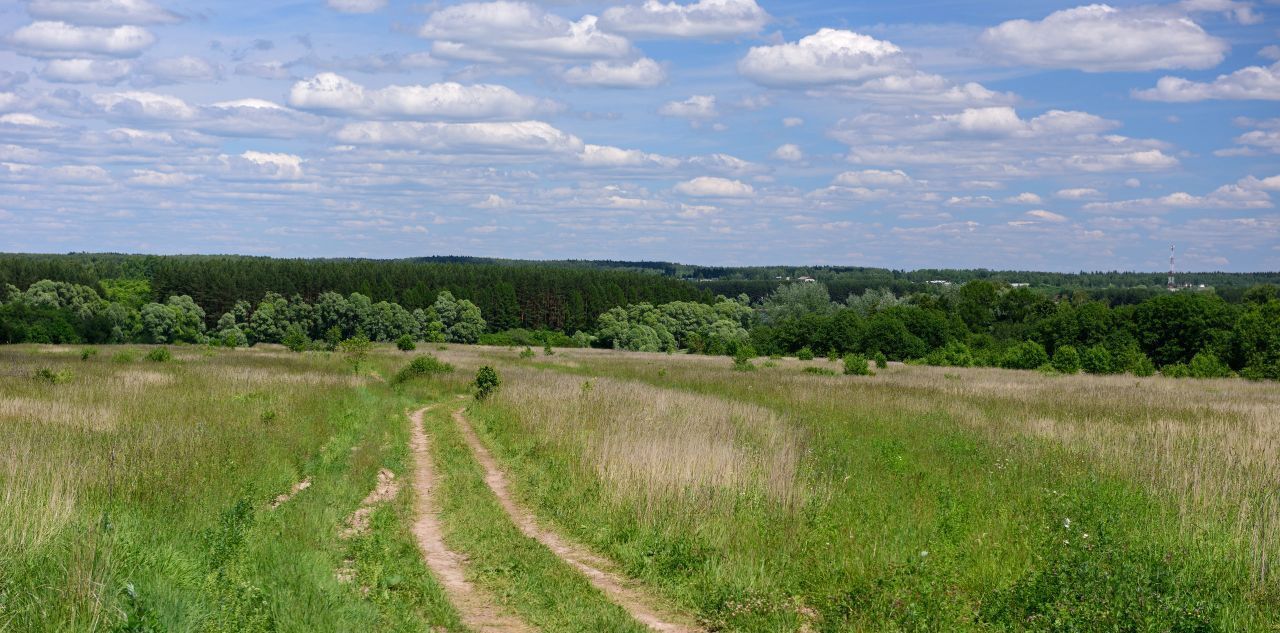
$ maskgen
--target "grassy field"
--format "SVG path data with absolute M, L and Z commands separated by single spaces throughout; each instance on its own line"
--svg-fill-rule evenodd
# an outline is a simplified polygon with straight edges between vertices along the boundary
M 446 542 L 465 562 L 468 579 L 532 631 L 637 631 L 646 629 L 550 550 L 521 533 L 498 503 L 450 413 L 459 407 L 509 478 L 515 497 L 549 528 L 603 556 L 645 590 L 712 631 L 944 631 L 959 630 L 1280 631 L 1280 415 L 1280 391 L 1274 383 L 1079 375 L 890 365 L 867 377 L 806 374 L 804 367 L 840 368 L 835 362 L 780 359 L 735 372 L 727 358 L 576 350 L 521 359 L 517 350 L 464 346 L 429 351 L 458 368 L 452 373 L 399 383 L 391 377 L 414 355 L 378 348 L 356 373 L 336 354 L 178 347 L 167 362 L 147 360 L 150 347 L 103 347 L 82 360 L 82 348 L 0 347 L 0 631 L 111 630 L 464 630 L 461 619 L 414 545 L 414 491 L 406 410 L 434 403 L 424 420 L 439 484 L 432 487 Z M 487 401 L 458 400 L 478 366 L 496 367 L 504 385 Z M 381 482 L 397 493 L 366 498 Z

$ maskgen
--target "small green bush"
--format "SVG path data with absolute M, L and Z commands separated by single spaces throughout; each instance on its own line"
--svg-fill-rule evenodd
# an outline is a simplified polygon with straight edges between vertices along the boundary
M 406 334 L 396 339 L 396 345 L 399 350 L 407 352 L 416 350 L 416 343 L 411 335 Z
M 70 381 L 74 376 L 72 372 L 68 370 L 52 370 L 48 368 L 42 368 L 34 372 L 33 377 L 37 380 L 51 384 L 62 384 Z
M 1000 366 L 1007 369 L 1035 369 L 1049 362 L 1049 358 L 1046 351 L 1040 343 L 1028 340 L 1013 346 L 1005 351 L 1000 360 Z
M 171 352 L 165 347 L 160 347 L 154 349 L 147 353 L 146 359 L 153 362 L 168 362 L 173 359 Z
M 806 367 L 801 371 L 811 374 L 827 376 L 837 376 L 836 372 L 830 369 L 824 367 L 810 366 L 811 367 Z
M 475 396 L 476 399 L 482 401 L 488 398 L 499 388 L 501 381 L 497 372 L 491 367 L 486 365 L 481 367 L 477 372 L 473 385 L 476 391 Z
M 886 368 L 888 360 L 884 353 L 880 351 L 876 351 L 873 357 L 874 362 L 877 368 L 882 369 Z
M 835 362 L 840 359 L 838 354 L 836 350 L 833 348 L 828 350 L 827 356 L 827 360 L 831 362 Z
M 753 371 L 757 368 L 751 361 L 755 356 L 755 351 L 748 346 L 741 346 L 733 356 L 733 370 L 738 371 Z
M 1054 370 L 1064 374 L 1075 374 L 1079 372 L 1081 367 L 1081 363 L 1079 354 L 1073 346 L 1066 345 L 1058 348 L 1054 354 L 1051 363 Z
M 802 348 L 797 352 L 797 356 L 798 360 L 807 361 L 813 360 L 814 356 L 813 351 L 807 346 Z
M 523 359 L 527 359 L 534 358 L 536 355 L 531 347 L 525 347 L 519 354 L 519 358 Z
M 1141 377 L 1149 377 L 1155 374 L 1155 367 L 1151 359 L 1144 354 L 1139 353 L 1139 355 L 1133 359 L 1129 366 L 1129 371 L 1136 376 Z
M 124 364 L 133 362 L 135 358 L 134 353 L 130 350 L 126 350 L 115 353 L 111 358 L 112 362 Z
M 1081 357 L 1081 365 L 1085 372 L 1092 374 L 1109 374 L 1115 371 L 1113 356 L 1109 350 L 1100 344 L 1086 348 Z
M 358 372 L 361 366 L 367 357 L 372 345 L 371 341 L 362 332 L 358 332 L 356 335 L 341 342 L 338 346 L 337 350 L 343 354 L 345 362 L 351 367 L 353 372 Z
M 544 344 L 543 350 L 543 354 L 547 356 L 555 355 L 555 353 L 550 343 L 549 342 Z
M 1218 358 L 1214 353 L 1207 351 L 1200 351 L 1192 359 L 1188 367 L 1190 376 L 1194 378 L 1219 378 L 1230 377 L 1232 373 L 1229 367 Z
M 282 344 L 288 349 L 293 352 L 304 352 L 309 346 L 311 341 L 306 333 L 299 324 L 293 324 L 289 328 L 282 340 Z
M 1185 364 L 1181 363 L 1174 363 L 1160 368 L 1160 374 L 1163 376 L 1173 378 L 1186 378 L 1191 376 L 1189 367 Z
M 428 376 L 453 372 L 454 368 L 451 364 L 441 361 L 431 354 L 424 354 L 416 357 L 396 374 L 394 381 L 400 383 L 419 377 Z
M 81 351 L 80 357 L 81 361 L 87 361 L 94 357 L 98 356 L 98 350 L 95 348 L 86 348 Z
M 323 337 L 323 341 L 327 350 L 330 351 L 335 351 L 343 340 L 342 331 L 338 326 L 332 326 L 326 330 Z
M 869 368 L 868 359 L 864 356 L 860 354 L 847 354 L 843 360 L 843 373 L 846 375 L 873 375 Z

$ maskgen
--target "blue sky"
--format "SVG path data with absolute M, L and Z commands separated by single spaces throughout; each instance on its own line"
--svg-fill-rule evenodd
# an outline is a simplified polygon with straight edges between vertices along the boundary
M 705 264 L 843 264 L 899 268 L 952 267 L 1058 270 L 1162 270 L 1175 243 L 1182 270 L 1280 271 L 1280 2 L 1196 0 L 1159 4 L 923 1 L 839 3 L 736 0 L 598 2 L 396 2 L 392 0 L 205 2 L 154 0 L 35 0 L 0 5 L 0 251 L 98 251 L 388 257 L 448 254 L 526 258 L 655 259 Z

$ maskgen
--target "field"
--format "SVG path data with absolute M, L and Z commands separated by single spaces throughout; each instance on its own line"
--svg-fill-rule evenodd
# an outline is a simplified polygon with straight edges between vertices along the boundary
M 736 371 L 725 357 L 564 349 L 521 356 L 516 349 L 452 345 L 406 353 L 380 346 L 354 369 L 342 355 L 261 346 L 236 350 L 173 346 L 168 360 L 149 346 L 0 346 L 0 631 L 916 631 L 1280 631 L 1280 392 L 1273 382 L 1053 375 L 1030 371 L 890 365 L 869 376 L 824 375 L 805 368 L 841 369 L 829 360 L 756 359 L 753 371 Z M 452 372 L 397 379 L 400 368 L 426 352 L 456 367 Z M 469 383 L 481 365 L 494 366 L 503 382 L 492 397 L 476 400 Z

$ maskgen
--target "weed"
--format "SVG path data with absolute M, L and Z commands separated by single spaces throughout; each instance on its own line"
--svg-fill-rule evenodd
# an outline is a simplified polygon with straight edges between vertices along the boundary
M 152 350 L 147 353 L 146 358 L 148 361 L 160 363 L 168 362 L 172 360 L 172 355 L 167 347 L 160 347 Z
M 87 361 L 97 356 L 99 351 L 95 348 L 86 348 L 81 351 L 80 356 L 81 361 Z
M 74 378 L 74 374 L 69 370 L 54 370 L 47 368 L 42 368 L 35 371 L 33 376 L 36 380 L 50 384 L 63 384 L 69 382 Z

